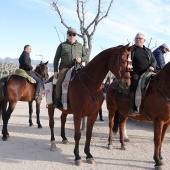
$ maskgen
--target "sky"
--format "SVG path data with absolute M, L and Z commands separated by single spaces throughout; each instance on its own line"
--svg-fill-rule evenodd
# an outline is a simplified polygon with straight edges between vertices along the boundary
M 19 58 L 23 50 L 24 45 L 28 44 L 32 46 L 31 59 L 38 60 L 48 61 L 52 63 L 58 46 L 63 40 L 64 42 L 67 29 L 62 25 L 59 17 L 56 11 L 51 8 L 50 4 L 53 0 L 1 0 L 0 7 L 0 58 L 4 58 L 8 57 L 15 58 Z M 145 45 L 148 46 L 149 41 L 152 39 L 150 47 L 153 51 L 156 43 L 156 48 L 165 42 L 170 48 L 170 0 L 114 0 L 109 15 L 98 24 L 97 28 L 92 41 L 92 50 L 90 60 L 105 49 L 119 45 L 125 45 L 129 42 L 134 43 L 134 38 L 136 33 L 140 32 L 144 34 L 146 38 L 146 42 Z M 76 12 L 76 0 L 58 0 L 58 4 L 64 20 L 66 24 L 76 29 L 79 34 L 80 32 L 80 27 Z M 86 6 L 86 25 L 88 25 L 96 15 L 98 4 L 98 0 L 88 0 Z M 109 0 L 102 0 L 101 9 L 104 13 L 109 5 Z M 170 61 L 170 51 L 165 57 L 166 63 Z M 78 37 L 78 41 L 82 43 L 82 39 Z M 59 34 L 59 37 L 58 36 L 55 27 L 56 27 Z M 59 40 L 60 36 L 61 41 Z

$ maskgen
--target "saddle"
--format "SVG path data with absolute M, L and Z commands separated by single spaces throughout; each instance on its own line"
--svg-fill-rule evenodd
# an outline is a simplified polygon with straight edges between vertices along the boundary
M 143 73 L 140 78 L 138 84 L 138 86 L 136 92 L 135 99 L 135 103 L 137 107 L 140 107 L 141 103 L 144 98 L 150 83 L 150 80 L 157 74 L 152 72 L 146 71 L 148 72 Z M 114 88 L 116 89 L 115 97 L 120 100 L 123 101 L 130 101 L 130 86 L 128 89 L 124 89 L 121 87 L 119 85 L 118 80 L 115 86 L 114 84 Z
M 14 74 L 12 75 L 15 75 L 20 76 L 25 78 L 30 82 L 32 83 L 36 83 L 36 80 L 32 77 L 27 74 L 25 70 L 21 69 L 16 69 Z
M 67 70 L 67 71 L 66 75 L 62 84 L 62 91 L 61 100 L 63 107 L 64 110 L 67 110 L 68 98 L 68 90 L 69 84 L 72 80 L 77 72 L 83 67 L 78 66 L 80 65 L 75 65 L 77 66 L 74 66 Z M 54 103 L 55 99 L 55 94 L 56 82 L 54 78 L 55 77 L 52 77 L 50 82 L 45 83 L 46 100 L 47 105 L 52 104 Z

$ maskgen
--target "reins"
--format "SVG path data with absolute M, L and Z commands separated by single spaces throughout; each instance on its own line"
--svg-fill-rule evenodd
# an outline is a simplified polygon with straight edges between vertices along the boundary
M 85 67 L 80 63 L 78 63 L 80 66 L 82 71 L 89 79 L 93 81 L 98 82 L 97 80 L 93 79 L 85 72 L 83 68 Z
M 94 101 L 95 104 L 102 91 L 96 96 L 95 96 L 92 94 L 91 93 L 87 86 L 86 86 L 82 80 L 80 75 L 79 72 L 77 72 L 79 79 L 80 80 L 82 84 L 86 89 L 89 93 Z M 75 61 L 75 64 L 79 64 L 81 68 L 81 71 L 91 80 L 95 82 L 99 82 L 98 81 L 93 79 L 84 71 L 83 67 L 85 67 L 80 63 L 76 63 Z
M 34 73 L 42 79 L 44 78 L 41 76 L 41 75 L 34 71 L 31 71 Z

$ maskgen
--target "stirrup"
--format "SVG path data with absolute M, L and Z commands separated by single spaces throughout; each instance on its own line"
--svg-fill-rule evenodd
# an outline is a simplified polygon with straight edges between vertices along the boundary
M 139 115 L 141 113 L 139 113 L 137 108 L 133 108 L 129 111 L 128 115 Z

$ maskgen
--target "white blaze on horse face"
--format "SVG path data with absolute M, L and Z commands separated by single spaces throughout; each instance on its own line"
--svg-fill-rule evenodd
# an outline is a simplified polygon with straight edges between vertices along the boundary
M 130 54 L 129 54 L 127 62 L 127 71 L 129 72 L 133 71 L 132 61 L 131 56 Z

